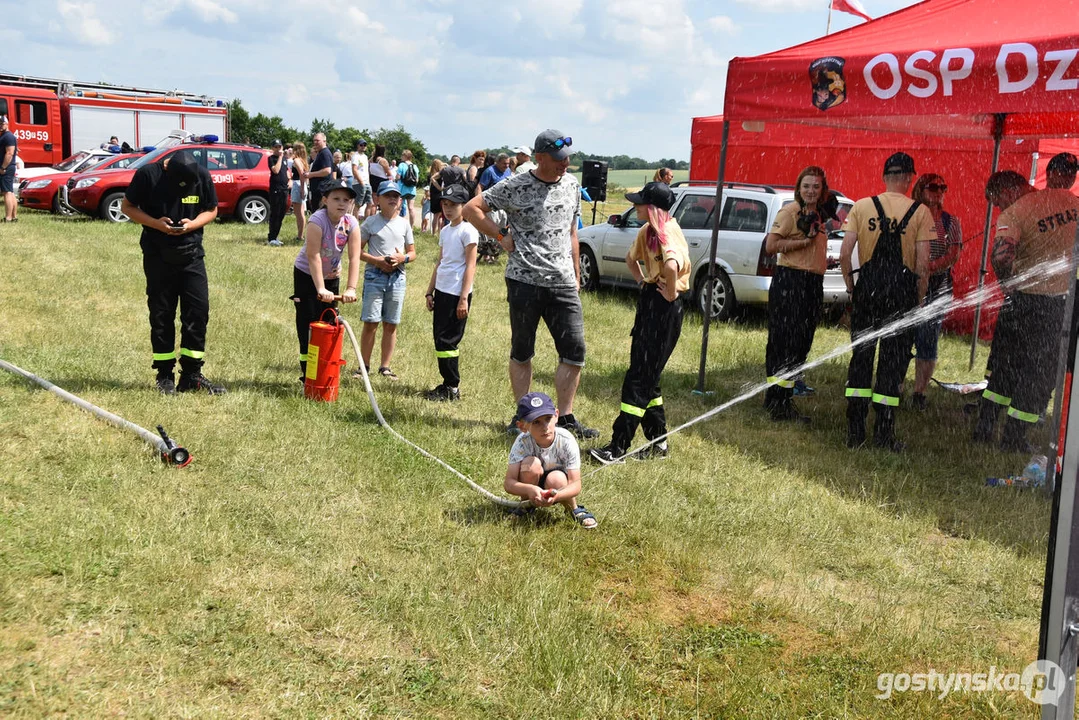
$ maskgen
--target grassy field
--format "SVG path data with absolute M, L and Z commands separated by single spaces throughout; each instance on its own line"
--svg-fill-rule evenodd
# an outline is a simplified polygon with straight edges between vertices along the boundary
M 652 180 L 656 169 L 648 170 L 608 170 L 608 187 L 619 188 L 626 190 L 636 190 Z M 689 170 L 674 170 L 674 182 L 689 180 Z M 581 179 L 581 172 L 574 173 L 579 182 Z
M 931 718 L 1036 717 L 1037 707 L 1017 693 L 905 693 L 878 701 L 877 676 L 885 672 L 986 672 L 991 665 L 1018 673 L 1035 658 L 1049 505 L 1040 493 L 984 488 L 984 477 L 1018 472 L 1026 459 L 968 447 L 962 398 L 934 392 L 926 415 L 901 410 L 898 432 L 913 448 L 903 455 L 843 448 L 845 357 L 809 373 L 819 393 L 801 405 L 814 418 L 810 427 L 771 424 L 755 398 L 673 438 L 671 460 L 610 467 L 587 477 L 582 499 L 601 522 L 596 532 L 580 530 L 558 510 L 517 519 L 484 502 L 453 477 L 392 439 L 375 422 L 360 382 L 347 381 L 337 404 L 305 402 L 298 386 L 290 269 L 297 247 L 268 248 L 262 230 L 220 222 L 206 232 L 212 301 L 206 374 L 231 388 L 227 397 L 160 396 L 154 391 L 137 229 L 23 213 L 19 224 L 0 229 L 6 264 L 0 278 L 0 356 L 147 428 L 160 423 L 195 455 L 188 469 L 167 469 L 137 440 L 14 376 L 0 372 L 0 714 L 7 716 L 502 718 Z M 480 266 L 473 314 L 462 350 L 462 401 L 433 406 L 417 395 L 438 382 L 423 294 L 434 253 L 434 239 L 420 235 L 394 366 L 402 381 L 375 383 L 383 411 L 396 429 L 497 492 L 510 442 L 501 429 L 513 411 L 505 366 L 509 337 L 500 267 Z M 690 316 L 664 379 L 665 405 L 673 424 L 695 417 L 762 378 L 766 328 L 759 311 L 711 332 L 705 397 L 694 396 L 702 325 Z M 632 293 L 604 291 L 584 298 L 589 355 L 575 411 L 608 439 L 628 356 L 634 301 Z M 938 378 L 968 379 L 963 341 L 945 338 Z M 551 391 L 555 354 L 541 331 L 534 388 Z M 815 340 L 817 354 L 847 341 L 844 330 L 822 327 Z M 344 312 L 358 325 L 359 307 Z

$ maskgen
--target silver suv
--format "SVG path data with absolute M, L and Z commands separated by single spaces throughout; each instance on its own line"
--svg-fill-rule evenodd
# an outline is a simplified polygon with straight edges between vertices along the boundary
M 764 240 L 779 209 L 794 200 L 794 187 L 728 183 L 724 187 L 710 316 L 722 321 L 730 318 L 738 304 L 766 304 L 776 257 L 764 254 Z M 640 227 L 635 210 L 631 208 L 621 214 L 610 216 L 606 224 L 590 226 L 579 231 L 582 289 L 591 290 L 602 284 L 631 287 L 635 284 L 625 263 L 625 257 Z M 715 203 L 715 184 L 691 181 L 672 185 L 676 200 L 672 212 L 687 240 L 692 268 L 690 284 L 693 303 L 704 313 L 709 251 Z M 828 223 L 828 268 L 824 281 L 824 301 L 826 305 L 844 305 L 849 301 L 838 263 L 841 240 L 840 227 L 853 203 L 840 194 L 839 220 Z

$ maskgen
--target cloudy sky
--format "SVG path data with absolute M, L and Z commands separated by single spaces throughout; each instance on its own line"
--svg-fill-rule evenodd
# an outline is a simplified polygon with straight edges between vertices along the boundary
M 241 99 L 248 111 L 279 115 L 292 126 L 307 128 L 314 117 L 330 119 L 339 126 L 378 128 L 402 124 L 435 153 L 464 153 L 482 147 L 531 143 L 538 131 L 551 126 L 573 136 L 575 148 L 586 152 L 688 159 L 691 117 L 721 113 L 726 64 L 731 57 L 757 55 L 824 35 L 829 0 L 513 0 L 414 0 L 408 3 L 357 0 L 0 0 L 0 68 L 3 72 L 170 89 Z M 862 0 L 874 18 L 913 3 L 909 0 Z M 834 13 L 832 31 L 859 24 L 857 17 Z

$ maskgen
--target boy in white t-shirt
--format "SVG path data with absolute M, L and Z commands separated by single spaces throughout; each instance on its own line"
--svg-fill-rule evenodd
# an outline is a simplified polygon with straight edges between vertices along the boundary
M 436 357 L 443 382 L 425 395 L 427 399 L 435 401 L 454 401 L 459 399 L 459 353 L 458 346 L 464 335 L 472 297 L 473 281 L 475 274 L 479 234 L 473 226 L 462 219 L 463 207 L 470 199 L 468 192 L 460 185 L 448 187 L 442 196 L 442 210 L 448 223 L 441 231 L 439 241 L 440 249 L 425 297 L 428 310 L 433 312 L 433 332 Z
M 506 492 L 528 501 L 533 508 L 561 504 L 576 522 L 586 529 L 594 529 L 598 524 L 593 514 L 576 501 L 581 491 L 580 450 L 574 435 L 568 430 L 556 425 L 558 413 L 550 396 L 540 392 L 530 392 L 519 399 L 517 407 L 517 427 L 521 430 L 510 451 L 504 485 Z

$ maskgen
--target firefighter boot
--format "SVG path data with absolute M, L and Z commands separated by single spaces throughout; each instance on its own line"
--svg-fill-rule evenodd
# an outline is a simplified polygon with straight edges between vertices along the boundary
M 866 442 L 866 422 L 868 414 L 869 400 L 865 398 L 848 398 L 847 414 L 848 424 L 847 447 L 853 449 L 860 447 Z
M 894 452 L 902 452 L 906 446 L 895 437 L 895 411 L 892 407 L 877 405 L 875 409 L 874 444 L 878 447 L 890 450 Z
M 974 442 L 985 443 L 991 443 L 994 435 L 995 426 L 1000 412 L 1003 406 L 984 398 L 981 398 L 978 409 L 978 418 L 975 425 L 972 437 Z
M 1034 454 L 1035 449 L 1026 438 L 1026 435 L 1028 423 L 1022 421 L 1011 417 L 1008 417 L 1002 430 L 1000 447 L 1003 452 L 1015 452 L 1030 455 Z

